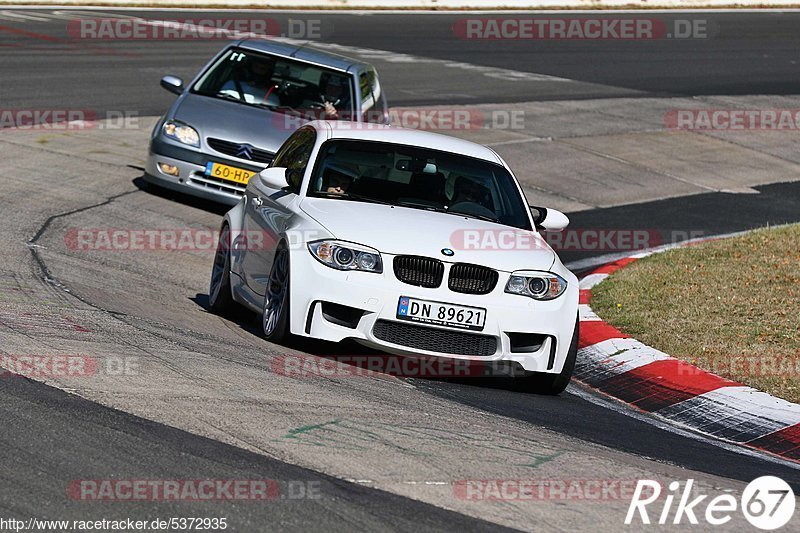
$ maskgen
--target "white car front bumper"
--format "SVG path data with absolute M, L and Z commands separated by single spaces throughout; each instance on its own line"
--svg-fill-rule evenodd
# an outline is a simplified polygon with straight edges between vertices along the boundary
M 446 263 L 443 283 L 437 288 L 423 288 L 404 283 L 396 278 L 392 267 L 394 255 L 382 254 L 384 265 L 382 274 L 340 271 L 321 264 L 305 249 L 294 249 L 291 254 L 291 330 L 294 334 L 336 342 L 348 339 L 394 354 L 422 355 L 496 363 L 502 361 L 519 363 L 526 372 L 560 373 L 567 355 L 576 322 L 578 303 L 578 285 L 576 277 L 558 263 L 557 273 L 567 280 L 567 291 L 552 301 L 538 301 L 527 297 L 503 292 L 510 274 L 501 271 L 495 288 L 486 295 L 465 294 L 451 291 L 447 282 L 450 266 Z M 397 318 L 398 302 L 401 296 L 486 309 L 486 321 L 482 331 L 467 331 L 450 327 L 412 323 Z M 344 311 L 332 304 L 353 308 L 353 312 Z

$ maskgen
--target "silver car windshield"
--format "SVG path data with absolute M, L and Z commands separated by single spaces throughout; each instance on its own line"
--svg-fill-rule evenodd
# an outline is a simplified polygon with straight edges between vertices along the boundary
M 489 221 L 527 230 L 531 230 L 528 209 L 512 176 L 503 166 L 475 158 L 417 147 L 377 142 L 346 140 L 327 141 L 320 150 L 309 187 L 308 196 L 333 198 L 345 201 L 362 201 L 456 214 Z
M 210 67 L 191 90 L 196 94 L 233 101 L 245 105 L 268 108 L 274 111 L 298 115 L 306 119 L 351 120 L 354 115 L 352 78 L 346 74 L 299 61 L 250 51 L 234 47 Z

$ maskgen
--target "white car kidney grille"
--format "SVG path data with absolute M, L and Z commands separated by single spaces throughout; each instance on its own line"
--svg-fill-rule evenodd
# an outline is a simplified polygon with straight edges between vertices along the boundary
M 482 266 L 462 263 L 459 263 L 452 266 L 450 270 L 448 284 L 449 289 L 455 292 L 471 294 L 488 294 L 494 289 L 498 281 L 499 274 L 493 269 Z
M 444 270 L 444 265 L 441 261 L 431 258 L 415 256 L 396 256 L 393 263 L 395 276 L 401 281 L 408 284 L 428 288 L 436 288 L 440 286 L 443 278 Z

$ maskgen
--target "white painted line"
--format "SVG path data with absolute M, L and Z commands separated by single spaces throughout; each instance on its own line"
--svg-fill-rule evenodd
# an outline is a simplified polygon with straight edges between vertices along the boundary
M 652 251 L 645 251 L 634 254 L 629 256 L 630 258 L 635 259 L 640 259 L 654 254 L 655 252 L 651 250 Z
M 578 308 L 579 318 L 580 322 L 597 321 L 603 321 L 598 315 L 597 316 L 588 304 L 579 304 Z
M 598 284 L 608 277 L 609 274 L 605 273 L 599 273 L 597 274 L 591 274 L 581 279 L 579 283 L 579 289 L 584 290 L 590 289 Z
M 551 137 L 528 137 L 528 138 L 512 140 L 489 143 L 486 145 L 492 147 L 499 146 L 512 145 L 519 144 L 539 142 L 552 142 L 553 138 Z
M 585 259 L 570 262 L 565 264 L 568 269 L 572 271 L 592 270 L 601 266 L 630 256 L 630 252 L 615 252 Z
M 521 81 L 536 82 L 574 82 L 574 80 L 541 74 L 472 64 L 417 56 L 390 51 L 330 43 L 319 41 L 318 45 L 328 50 L 348 55 L 353 55 L 369 61 L 380 60 L 392 63 L 408 63 L 415 64 L 436 65 L 454 69 L 470 71 L 488 77 L 513 82 Z M 296 45 L 307 44 L 307 41 L 280 37 L 271 38 L 278 42 Z
M 47 21 L 51 19 L 41 16 L 36 16 L 30 15 L 20 11 L 2 10 L 4 11 L 0 11 L 0 19 L 4 20 L 15 21 Z
M 277 5 L 275 9 L 263 8 L 237 8 L 234 1 L 228 0 L 229 6 L 224 8 L 202 7 L 203 2 L 213 5 L 225 4 L 226 0 L 197 0 L 191 7 L 157 7 L 158 3 L 169 4 L 180 3 L 175 0 L 152 0 L 140 6 L 123 5 L 136 0 L 105 0 L 106 4 L 120 2 L 120 5 L 98 6 L 82 6 L 88 0 L 67 0 L 63 3 L 44 6 L 33 4 L 13 4 L 14 9 L 44 9 L 78 7 L 100 11 L 115 10 L 119 11 L 200 12 L 220 12 L 287 13 L 291 14 L 304 13 L 317 13 L 362 15 L 383 14 L 400 15 L 407 14 L 437 16 L 480 14 L 514 14 L 518 15 L 539 14 L 624 14 L 727 13 L 770 13 L 799 12 L 796 0 L 766 0 L 762 1 L 746 0 L 721 0 L 717 2 L 709 0 L 706 5 L 716 5 L 729 6 L 733 4 L 745 5 L 750 4 L 777 6 L 761 8 L 732 8 L 728 7 L 712 8 L 704 7 L 688 8 L 675 2 L 679 0 L 657 2 L 658 8 L 648 9 L 634 9 L 624 7 L 631 4 L 631 0 L 616 2 L 606 2 L 607 6 L 619 5 L 619 8 L 591 9 L 585 7 L 586 0 L 561 0 L 550 2 L 550 5 L 563 6 L 573 5 L 579 9 L 566 10 L 544 7 L 548 4 L 547 0 L 539 2 L 529 2 L 525 9 L 508 9 L 509 2 L 500 0 L 494 3 L 488 2 L 478 6 L 463 8 L 466 2 L 459 2 L 457 10 L 449 9 L 446 3 L 436 4 L 437 11 L 422 8 L 408 9 L 372 9 L 365 7 L 354 9 L 341 8 L 292 9 L 291 4 L 277 0 L 268 3 Z M 310 6 L 318 6 L 326 0 L 308 1 Z M 381 4 L 381 0 L 374 0 L 369 3 L 374 6 Z M 238 3 L 243 6 L 253 4 L 252 0 Z M 302 6 L 301 2 L 295 2 L 293 6 Z M 664 7 L 672 3 L 675 7 Z
M 305 4 L 315 9 L 301 9 L 304 3 L 300 1 L 274 0 L 268 3 L 277 7 L 273 9 L 243 7 L 254 4 L 252 0 L 149 0 L 153 6 L 127 6 L 135 0 L 104 0 L 111 6 L 85 6 L 94 10 L 166 11 L 219 12 L 239 11 L 257 13 L 329 13 L 361 15 L 386 14 L 398 15 L 411 14 L 439 16 L 467 14 L 518 14 L 555 13 L 563 15 L 564 9 L 552 9 L 552 6 L 570 6 L 578 8 L 567 13 L 601 15 L 605 13 L 615 14 L 686 13 L 772 13 L 797 12 L 797 0 L 707 0 L 704 7 L 686 8 L 683 0 L 664 0 L 653 2 L 657 9 L 637 9 L 629 7 L 638 0 L 600 0 L 596 3 L 604 9 L 592 9 L 586 7 L 587 0 L 542 0 L 525 2 L 524 9 L 508 9 L 510 2 L 501 0 L 490 2 L 456 0 L 424 3 L 420 1 L 392 2 L 393 8 L 375 10 L 375 6 L 386 5 L 386 0 L 350 0 L 349 5 L 359 9 L 342 9 L 345 0 L 335 5 L 340 8 L 319 8 L 323 4 L 330 4 L 332 0 L 307 0 Z M 35 9 L 76 6 L 88 0 L 41 0 L 41 4 L 18 4 L 14 8 Z M 762 8 L 730 8 L 734 4 L 743 6 L 752 5 L 774 6 Z M 155 7 L 159 4 L 167 5 L 184 3 L 185 7 Z M 206 5 L 222 5 L 227 4 L 226 8 L 202 7 Z M 717 9 L 709 6 L 724 6 Z M 399 9 L 406 5 L 410 9 Z
M 83 18 L 83 16 L 78 14 L 68 14 L 67 12 L 59 11 L 50 11 L 48 12 L 40 10 L 26 11 L 20 11 L 14 10 L 14 13 L 23 16 L 36 17 L 36 20 L 43 20 L 47 21 L 56 20 L 70 20 Z M 87 14 L 91 15 L 93 14 L 89 13 Z

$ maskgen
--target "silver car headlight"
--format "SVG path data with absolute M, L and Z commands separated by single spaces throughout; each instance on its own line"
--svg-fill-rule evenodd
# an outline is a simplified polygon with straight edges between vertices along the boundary
M 548 272 L 515 272 L 510 276 L 505 289 L 505 293 L 516 294 L 526 296 L 539 300 L 551 300 L 560 296 L 567 289 L 567 283 L 563 278 L 556 274 Z
M 319 261 L 325 265 L 340 270 L 352 270 L 377 273 L 382 273 L 382 263 L 380 253 L 376 250 L 365 246 L 352 243 L 332 240 L 311 241 L 308 245 L 309 251 Z
M 164 135 L 181 143 L 184 144 L 196 147 L 200 147 L 200 137 L 197 131 L 192 127 L 177 121 L 170 120 L 165 122 L 162 128 Z

